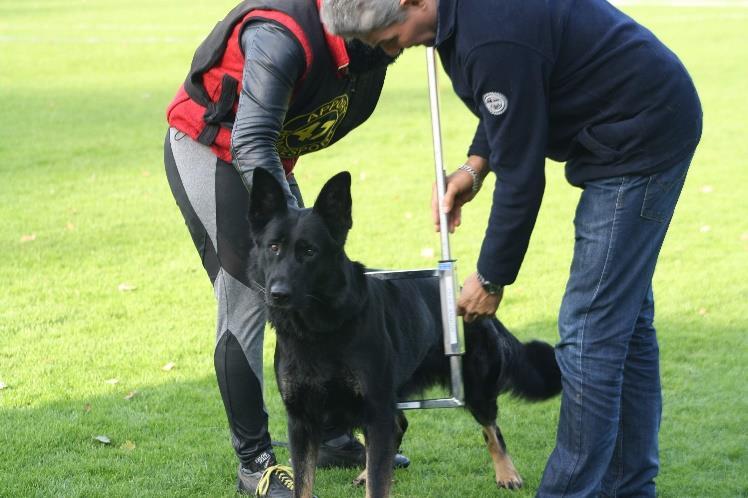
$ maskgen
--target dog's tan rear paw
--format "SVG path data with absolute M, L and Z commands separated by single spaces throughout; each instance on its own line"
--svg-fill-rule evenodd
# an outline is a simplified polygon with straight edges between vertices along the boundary
M 360 474 L 353 480 L 353 484 L 356 486 L 362 486 L 366 484 L 366 469 L 364 469 L 364 471 Z
M 523 483 L 522 479 L 518 474 L 514 473 L 515 474 L 509 474 L 505 476 L 498 477 L 496 483 L 498 487 L 513 490 L 522 488 Z

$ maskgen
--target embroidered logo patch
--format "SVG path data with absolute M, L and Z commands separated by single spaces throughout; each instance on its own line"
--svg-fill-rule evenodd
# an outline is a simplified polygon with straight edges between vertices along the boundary
M 497 116 L 503 114 L 506 110 L 508 106 L 508 101 L 505 95 L 499 92 L 488 92 L 483 95 L 482 99 L 486 107 L 490 114 Z
M 292 119 L 284 124 L 276 144 L 280 158 L 293 158 L 307 153 L 316 151 L 328 146 L 334 137 L 335 131 L 347 113 L 349 100 L 348 96 L 344 94 L 321 106 L 310 113 Z

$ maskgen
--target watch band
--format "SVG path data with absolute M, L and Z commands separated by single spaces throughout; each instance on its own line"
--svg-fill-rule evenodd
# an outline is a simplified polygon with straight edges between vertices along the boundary
M 476 275 L 479 282 L 486 292 L 493 295 L 497 295 L 503 291 L 503 285 L 497 284 L 492 283 L 489 281 L 478 272 L 476 270 Z
M 465 163 L 458 167 L 458 169 L 466 172 L 471 175 L 473 181 L 471 190 L 473 194 L 477 193 L 481 186 L 482 182 L 477 172 L 469 164 Z

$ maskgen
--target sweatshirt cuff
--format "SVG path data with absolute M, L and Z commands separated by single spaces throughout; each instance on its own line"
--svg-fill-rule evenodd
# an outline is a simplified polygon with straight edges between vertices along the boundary
M 477 267 L 477 271 L 487 280 L 493 284 L 504 286 L 511 285 L 516 279 L 520 268 L 510 268 L 504 267 L 488 256 L 483 254 L 482 250 L 478 260 Z

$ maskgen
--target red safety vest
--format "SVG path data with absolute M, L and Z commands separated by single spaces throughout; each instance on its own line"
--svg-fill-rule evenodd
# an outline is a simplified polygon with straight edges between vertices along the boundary
M 347 74 L 348 56 L 343 39 L 331 35 L 324 30 L 320 22 L 316 0 L 246 0 L 236 7 L 219 23 L 195 52 L 189 74 L 166 111 L 169 125 L 211 148 L 216 155 L 224 161 L 231 162 L 231 132 L 241 90 L 244 61 L 240 38 L 244 26 L 251 20 L 267 20 L 278 23 L 287 28 L 303 47 L 306 61 L 306 70 L 297 83 L 277 144 L 277 149 L 287 173 L 291 171 L 298 156 L 324 148 L 338 140 L 370 115 L 378 100 L 384 79 L 385 66 L 355 77 Z

